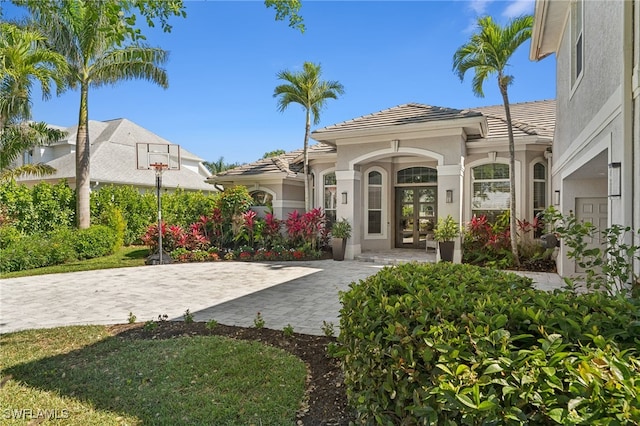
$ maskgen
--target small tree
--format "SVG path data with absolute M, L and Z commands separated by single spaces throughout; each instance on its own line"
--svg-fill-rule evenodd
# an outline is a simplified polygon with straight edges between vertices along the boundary
M 474 69 L 475 73 L 472 84 L 474 94 L 479 97 L 484 97 L 483 86 L 485 80 L 492 75 L 497 75 L 498 86 L 503 99 L 507 123 L 509 142 L 510 186 L 510 224 L 511 246 L 515 264 L 519 266 L 519 258 L 517 241 L 516 218 L 515 156 L 514 140 L 508 94 L 508 87 L 514 80 L 513 76 L 505 74 L 508 63 L 512 55 L 520 45 L 530 38 L 533 19 L 530 15 L 516 18 L 509 22 L 505 27 L 501 27 L 489 16 L 478 18 L 478 31 L 472 35 L 470 40 L 456 51 L 453 58 L 453 68 L 462 81 L 467 70 Z

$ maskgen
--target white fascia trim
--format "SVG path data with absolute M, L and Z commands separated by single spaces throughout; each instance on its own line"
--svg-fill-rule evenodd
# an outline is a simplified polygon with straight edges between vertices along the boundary
M 622 89 L 620 85 L 594 117 L 589 122 L 582 132 L 578 135 L 564 152 L 556 160 L 554 154 L 554 162 L 552 172 L 555 176 L 559 171 L 568 167 L 568 163 L 573 163 L 587 144 L 588 144 L 619 115 L 622 113 Z
M 392 147 L 387 148 L 367 153 L 353 159 L 349 163 L 349 169 L 354 169 L 354 166 L 367 160 L 377 159 L 379 157 L 383 157 L 400 154 L 409 154 L 418 156 L 431 158 L 437 160 L 438 165 L 442 165 L 444 162 L 444 155 L 433 151 L 424 149 L 407 147 L 398 147 L 397 150 Z

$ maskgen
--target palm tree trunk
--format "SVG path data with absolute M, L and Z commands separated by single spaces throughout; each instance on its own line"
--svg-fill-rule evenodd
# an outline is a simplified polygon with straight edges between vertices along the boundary
M 507 86 L 501 82 L 499 85 L 503 100 L 505 110 L 508 129 L 509 145 L 509 157 L 510 179 L 510 237 L 511 247 L 515 265 L 520 266 L 517 242 L 516 215 L 516 196 L 515 173 L 515 144 L 514 140 L 508 95 L 507 90 Z
M 84 229 L 90 227 L 90 148 L 88 124 L 88 84 L 84 82 L 81 85 L 81 95 L 79 117 L 76 144 L 76 216 L 77 224 L 79 229 Z
M 307 109 L 306 116 L 306 124 L 304 140 L 303 151 L 303 162 L 304 184 L 305 208 L 305 212 L 311 210 L 310 201 L 311 201 L 310 192 L 308 162 L 308 143 L 310 131 L 310 111 L 311 110 Z

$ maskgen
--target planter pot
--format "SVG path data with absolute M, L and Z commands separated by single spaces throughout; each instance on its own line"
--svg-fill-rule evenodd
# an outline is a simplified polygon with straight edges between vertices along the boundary
M 346 248 L 346 244 L 347 240 L 342 238 L 332 238 L 332 248 L 333 260 L 340 261 L 344 260 Z
M 453 262 L 455 243 L 454 241 L 444 241 L 439 243 L 440 259 L 443 261 Z

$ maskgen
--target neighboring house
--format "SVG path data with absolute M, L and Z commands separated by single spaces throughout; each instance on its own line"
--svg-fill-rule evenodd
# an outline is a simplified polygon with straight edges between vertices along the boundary
M 309 150 L 313 205 L 324 209 L 329 219 L 346 218 L 354 225 L 352 237 L 348 241 L 346 258 L 351 258 L 361 252 L 399 248 L 424 249 L 432 235 L 437 218 L 451 215 L 461 224 L 469 220 L 473 214 L 486 214 L 493 217 L 509 209 L 509 161 L 507 128 L 502 105 L 462 110 L 411 103 L 398 106 L 316 130 L 310 136 L 320 143 L 311 146 Z M 554 131 L 555 100 L 512 104 L 516 152 L 517 218 L 531 220 L 548 205 L 550 192 L 548 188 L 549 170 L 547 159 Z M 212 176 L 208 181 L 223 185 L 246 185 L 260 204 L 269 204 L 278 218 L 285 218 L 293 209 L 304 210 L 304 183 L 302 171 L 302 149 L 276 157 L 264 159 Z M 456 241 L 456 260 L 460 259 L 460 241 Z
M 578 219 L 591 222 L 603 229 L 615 223 L 640 229 L 640 0 L 598 2 L 578 0 L 574 1 L 536 0 L 530 58 L 537 61 L 555 52 L 557 65 L 557 122 L 553 145 L 552 184 L 557 206 L 564 214 L 575 214 Z M 581 271 L 567 257 L 564 245 L 559 256 L 559 274 L 568 275 Z M 636 237 L 635 244 L 640 244 L 640 240 Z M 605 241 L 595 241 L 595 245 Z
M 91 142 L 91 157 L 90 178 L 92 191 L 107 185 L 131 185 L 142 190 L 151 190 L 156 187 L 155 170 L 138 170 L 136 159 L 136 143 L 170 144 L 166 140 L 126 119 L 116 119 L 102 122 L 89 120 L 89 135 Z M 44 162 L 56 169 L 56 173 L 42 177 L 32 176 L 23 176 L 17 181 L 30 185 L 43 181 L 56 182 L 66 178 L 71 187 L 75 188 L 75 146 L 77 126 L 66 128 L 51 126 L 67 132 L 67 137 L 48 146 L 37 147 L 24 153 L 23 158 L 19 159 L 19 164 Z M 181 148 L 180 153 L 181 165 L 180 170 L 163 172 L 162 187 L 167 190 L 183 189 L 188 190 L 216 191 L 216 188 L 205 182 L 211 174 L 203 164 L 202 159 Z

